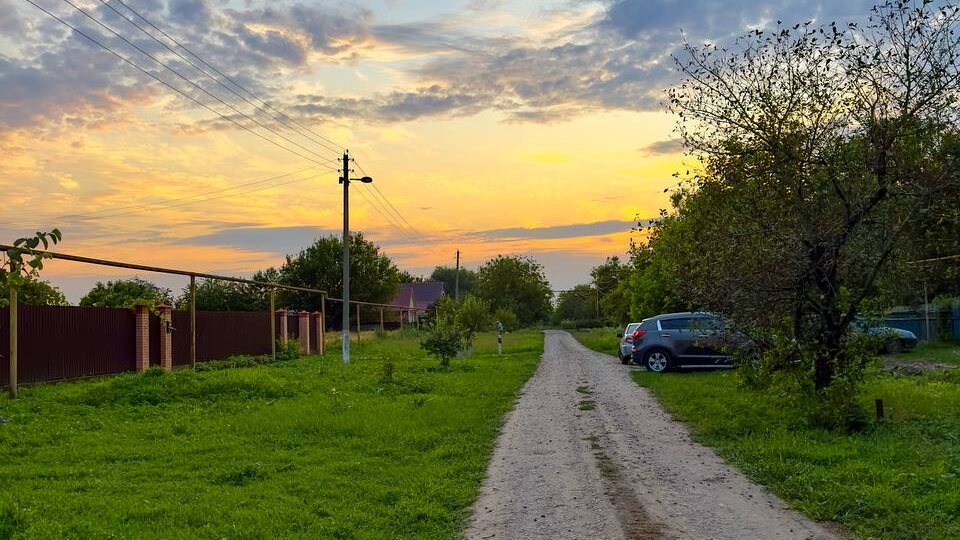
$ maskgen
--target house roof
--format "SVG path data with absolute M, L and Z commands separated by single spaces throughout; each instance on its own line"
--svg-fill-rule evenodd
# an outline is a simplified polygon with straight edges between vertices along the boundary
M 422 309 L 429 309 L 435 304 L 444 293 L 444 283 L 439 281 L 427 281 L 401 284 L 400 290 L 390 303 L 394 305 L 407 306 Z

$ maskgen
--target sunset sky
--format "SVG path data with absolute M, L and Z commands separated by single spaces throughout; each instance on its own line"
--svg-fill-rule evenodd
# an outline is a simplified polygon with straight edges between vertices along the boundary
M 30 231 L 60 227 L 64 234 L 61 252 L 219 273 L 244 275 L 279 262 L 320 235 L 339 232 L 342 193 L 328 162 L 347 146 L 380 191 L 404 217 L 387 219 L 372 187 L 353 184 L 352 226 L 379 244 L 404 269 L 426 275 L 437 264 L 453 264 L 457 248 L 470 268 L 499 253 L 532 255 L 543 264 L 555 289 L 589 281 L 588 270 L 609 255 L 626 253 L 635 216 L 652 217 L 668 203 L 664 188 L 674 183 L 671 173 L 685 166 L 678 144 L 671 139 L 673 120 L 661 107 L 665 89 L 676 81 L 670 58 L 683 40 L 723 42 L 748 29 L 789 21 L 857 19 L 867 13 L 868 2 L 606 0 L 521 2 L 512 0 L 280 2 L 200 0 L 124 0 L 127 4 L 206 61 L 313 132 L 304 135 L 282 125 L 212 81 L 97 0 L 69 0 L 191 81 L 261 123 L 262 127 L 184 81 L 61 0 L 32 0 L 222 116 L 198 105 L 76 34 L 25 0 L 0 0 L 0 240 L 6 243 Z M 97 280 L 122 276 L 113 270 L 55 262 L 43 274 L 75 301 Z M 165 40 L 115 0 L 109 5 Z M 178 290 L 184 280 L 142 275 Z M 265 138 L 303 155 L 283 150 Z

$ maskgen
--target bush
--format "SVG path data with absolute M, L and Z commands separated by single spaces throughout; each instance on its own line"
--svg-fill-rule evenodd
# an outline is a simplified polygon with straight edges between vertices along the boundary
M 471 332 L 475 333 L 490 328 L 492 325 L 490 310 L 491 309 L 490 302 L 472 295 L 468 295 L 457 305 L 457 312 L 459 321 L 462 326 Z
M 447 315 L 436 317 L 426 330 L 420 341 L 421 347 L 430 354 L 439 358 L 441 366 L 447 367 L 450 363 L 450 359 L 454 357 L 468 345 L 467 341 L 468 333 L 462 326 L 458 324 L 455 316 Z
M 277 359 L 278 361 L 291 360 L 295 360 L 299 359 L 301 355 L 299 342 L 297 340 L 289 339 L 285 342 L 282 339 L 277 341 L 276 351 Z
M 509 308 L 501 307 L 495 311 L 493 318 L 497 321 L 502 323 L 505 331 L 515 331 L 519 329 L 520 325 L 517 315 L 511 310 Z

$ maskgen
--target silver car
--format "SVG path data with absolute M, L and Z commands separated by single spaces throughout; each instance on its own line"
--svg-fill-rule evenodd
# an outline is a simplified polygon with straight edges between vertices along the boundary
M 641 325 L 643 321 L 629 324 L 626 327 L 623 333 L 616 335 L 620 338 L 619 345 L 619 358 L 623 364 L 628 364 L 632 358 L 633 350 L 633 337 L 632 335 L 637 328 Z

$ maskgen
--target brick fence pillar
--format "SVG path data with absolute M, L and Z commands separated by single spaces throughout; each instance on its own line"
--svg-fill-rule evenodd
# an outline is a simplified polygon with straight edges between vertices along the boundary
M 150 334 L 149 329 L 150 313 L 147 306 L 139 305 L 135 307 L 135 367 L 137 372 L 145 372 L 150 366 Z
M 300 349 L 302 354 L 310 354 L 310 313 L 305 311 L 300 311 L 298 315 L 299 331 L 299 337 Z
M 280 339 L 281 343 L 285 345 L 288 339 L 288 332 L 287 309 L 280 309 L 276 311 L 276 316 L 279 316 L 279 327 Z
M 173 369 L 173 362 L 172 339 L 173 334 L 172 317 L 172 306 L 161 305 L 156 307 L 160 313 L 160 364 L 165 370 L 169 371 Z

